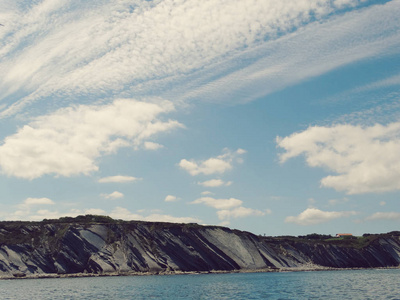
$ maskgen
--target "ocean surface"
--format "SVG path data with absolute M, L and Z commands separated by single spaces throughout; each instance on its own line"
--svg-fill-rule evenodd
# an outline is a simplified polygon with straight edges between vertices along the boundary
M 117 277 L 56 278 L 48 279 L 34 279 L 0 280 L 0 299 L 141 299 L 400 299 L 400 269 L 391 269 L 389 270 L 358 270 L 270 273 L 246 273 L 224 274 L 141 276 Z

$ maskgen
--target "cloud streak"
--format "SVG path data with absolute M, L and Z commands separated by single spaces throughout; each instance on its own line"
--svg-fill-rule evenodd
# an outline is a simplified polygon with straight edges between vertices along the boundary
M 377 212 L 373 214 L 372 215 L 365 218 L 365 221 L 372 221 L 387 220 L 391 220 L 400 221 L 400 213 L 398 212 Z
M 328 222 L 335 219 L 352 216 L 357 214 L 353 211 L 323 211 L 316 208 L 308 208 L 297 216 L 289 216 L 285 218 L 285 223 L 294 223 L 300 225 L 313 225 Z
M 226 186 L 230 186 L 232 183 L 232 181 L 228 181 L 226 182 L 220 179 L 212 179 L 210 180 L 205 181 L 201 182 L 198 182 L 198 184 L 203 186 L 206 187 L 215 187 Z
M 130 176 L 116 175 L 117 176 L 112 176 L 100 178 L 98 181 L 100 183 L 123 183 L 134 182 L 140 180 L 140 178 L 138 178 Z
M 242 205 L 243 201 L 234 198 L 224 199 L 217 199 L 210 197 L 201 197 L 190 203 L 195 204 L 202 204 L 218 209 L 228 209 Z
M 399 4 L 395 1 L 386 8 L 371 8 L 370 12 L 354 14 L 335 22 L 351 26 L 353 33 L 343 31 L 344 26 L 339 26 L 340 30 L 332 31 L 337 24 L 320 25 L 330 18 L 332 14 L 356 8 L 364 1 L 352 0 L 333 1 L 327 0 L 290 0 L 283 3 L 270 0 L 199 1 L 189 0 L 177 2 L 171 0 L 157 1 L 115 2 L 93 3 L 89 1 L 68 2 L 44 0 L 30 5 L 6 5 L 1 16 L 7 25 L 0 31 L 0 69 L 8 71 L 1 74 L 0 95 L 7 103 L 7 107 L 0 113 L 3 117 L 12 115 L 38 100 L 52 98 L 73 100 L 82 95 L 117 95 L 122 96 L 159 91 L 174 82 L 183 92 L 176 94 L 173 87 L 169 90 L 177 97 L 183 99 L 200 97 L 204 93 L 211 94 L 229 81 L 229 85 L 244 94 L 257 84 L 257 90 L 248 97 L 252 98 L 278 88 L 276 84 L 289 74 L 297 74 L 292 69 L 301 67 L 308 58 L 300 59 L 311 50 L 306 46 L 316 31 L 323 38 L 311 41 L 320 50 L 310 53 L 316 62 L 313 67 L 320 65 L 322 57 L 331 62 L 329 67 L 325 62 L 323 70 L 306 69 L 302 76 L 307 77 L 361 57 L 354 56 L 357 50 L 364 57 L 381 52 L 374 43 L 378 40 L 376 33 L 394 26 L 393 22 L 386 22 L 385 27 L 371 27 L 367 36 L 359 38 L 350 50 L 337 57 L 337 46 L 331 49 L 339 36 L 348 40 L 359 34 L 358 29 L 364 25 L 363 18 L 391 20 L 390 13 L 395 16 Z M 283 38 L 308 24 L 316 24 L 306 32 L 292 35 L 289 39 Z M 277 78 L 264 89 L 260 89 L 259 82 Z M 188 75 L 194 75 L 194 86 L 187 82 L 182 86 Z M 291 76 L 282 85 L 290 84 L 301 79 Z M 289 55 L 287 50 L 283 51 L 284 63 L 279 53 L 281 49 L 297 50 Z M 243 69 L 243 61 L 252 66 L 237 74 L 237 69 Z M 388 48 L 388 42 L 382 43 L 382 34 L 379 43 L 381 49 Z M 359 51 L 366 43 L 370 52 Z M 325 33 L 330 32 L 331 39 L 327 41 Z M 227 98 L 220 93 L 216 98 Z M 206 69 L 208 76 L 201 72 Z M 240 84 L 239 75 L 244 79 Z

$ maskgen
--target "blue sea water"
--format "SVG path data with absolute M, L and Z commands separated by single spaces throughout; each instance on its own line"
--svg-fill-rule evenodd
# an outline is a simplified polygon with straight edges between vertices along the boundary
M 224 274 L 145 276 L 111 277 L 63 278 L 4 280 L 0 280 L 0 299 L 124 299 L 400 299 L 400 269 L 393 269 L 389 270 L 358 270 L 278 273 L 246 273 Z

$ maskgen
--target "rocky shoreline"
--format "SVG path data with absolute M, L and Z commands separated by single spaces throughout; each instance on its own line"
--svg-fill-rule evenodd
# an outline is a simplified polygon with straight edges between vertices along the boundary
M 335 239 L 315 234 L 303 237 L 270 237 L 258 236 L 251 233 L 217 226 L 203 226 L 196 224 L 182 224 L 133 221 L 129 222 L 96 216 L 83 216 L 78 219 L 49 220 L 41 222 L 0 222 L 0 279 L 29 278 L 59 278 L 68 277 L 152 275 L 226 273 L 239 272 L 281 272 L 355 269 L 396 267 L 400 266 L 400 232 L 365 236 L 349 239 Z
M 329 267 L 315 266 L 313 267 L 305 267 L 283 268 L 274 268 L 252 269 L 230 270 L 231 271 L 223 270 L 197 271 L 172 271 L 150 272 L 138 272 L 134 271 L 128 272 L 119 272 L 97 273 L 99 274 L 91 273 L 56 274 L 33 274 L 29 275 L 15 274 L 11 276 L 0 276 L 0 280 L 9 280 L 32 279 L 66 278 L 75 278 L 98 277 L 107 277 L 130 276 L 161 276 L 184 275 L 194 275 L 217 274 L 249 273 L 269 273 L 292 272 L 306 272 L 329 271 L 340 271 L 363 270 L 375 270 L 396 269 L 400 269 L 400 266 L 394 267 L 363 268 L 335 268 Z

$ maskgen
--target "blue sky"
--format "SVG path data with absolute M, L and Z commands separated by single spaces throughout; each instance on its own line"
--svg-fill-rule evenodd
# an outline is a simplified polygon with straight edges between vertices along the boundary
M 400 23 L 400 1 L 346 0 L 233 0 L 83 1 L 47 0 L 28 1 L 2 0 L 0 6 L 0 58 L 0 220 L 38 220 L 92 213 L 120 219 L 216 224 L 267 235 L 291 235 L 348 232 L 355 234 L 386 232 L 398 229 L 400 218 L 399 198 L 400 182 Z

